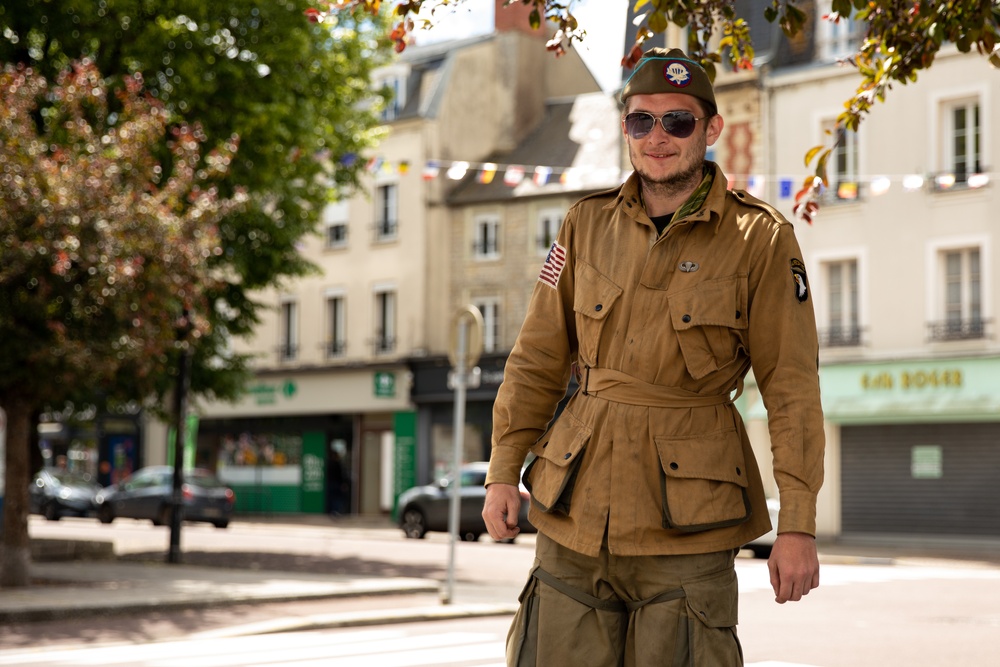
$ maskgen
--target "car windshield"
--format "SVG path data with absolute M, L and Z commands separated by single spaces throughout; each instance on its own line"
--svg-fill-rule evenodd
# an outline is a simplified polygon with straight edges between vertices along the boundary
M 197 486 L 204 488 L 220 488 L 226 486 L 214 476 L 204 471 L 193 470 L 185 474 L 184 478 L 185 482 Z
M 61 469 L 52 469 L 47 472 L 60 484 L 70 486 L 88 486 L 93 484 L 89 475 L 72 471 Z

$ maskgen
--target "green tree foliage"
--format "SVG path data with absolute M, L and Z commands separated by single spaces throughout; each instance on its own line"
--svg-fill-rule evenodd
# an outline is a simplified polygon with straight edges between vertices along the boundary
M 223 253 L 218 224 L 247 202 L 243 192 L 222 198 L 214 181 L 224 176 L 236 147 L 231 141 L 220 150 L 202 155 L 203 133 L 195 126 L 169 125 L 162 103 L 144 94 L 141 76 L 126 77 L 112 101 L 102 77 L 90 61 L 80 61 L 60 73 L 53 84 L 26 66 L 6 65 L 0 73 L 0 335 L 0 401 L 9 419 L 4 520 L 5 547 L 0 586 L 26 584 L 27 455 L 31 416 L 46 405 L 63 402 L 80 387 L 111 386 L 122 373 L 130 375 L 133 386 L 152 391 L 164 360 L 176 345 L 178 326 L 205 332 L 209 324 L 203 317 L 186 323 L 178 319 L 185 309 L 205 313 L 217 280 L 208 260 Z M 167 149 L 169 168 L 156 156 L 161 146 Z
M 50 78 L 77 58 L 89 57 L 116 90 L 131 74 L 142 72 L 145 91 L 161 101 L 172 122 L 198 123 L 207 145 L 216 146 L 238 139 L 240 148 L 218 188 L 224 197 L 242 188 L 250 198 L 246 207 L 219 223 L 223 252 L 207 261 L 224 278 L 211 296 L 212 310 L 203 314 L 212 324 L 195 346 L 191 390 L 213 396 L 232 397 L 241 390 L 247 359 L 225 353 L 228 337 L 248 334 L 258 321 L 259 305 L 252 300 L 253 291 L 311 271 L 297 249 L 304 235 L 315 231 L 324 205 L 338 193 L 356 187 L 363 162 L 355 158 L 377 141 L 379 121 L 371 101 L 370 74 L 389 54 L 385 18 L 362 9 L 341 12 L 335 19 L 320 25 L 307 20 L 308 0 L 101 0 L 0 0 L 0 63 L 21 63 Z M 136 398 L 124 379 L 116 386 L 126 397 Z M 170 377 L 161 377 L 160 393 L 170 389 Z

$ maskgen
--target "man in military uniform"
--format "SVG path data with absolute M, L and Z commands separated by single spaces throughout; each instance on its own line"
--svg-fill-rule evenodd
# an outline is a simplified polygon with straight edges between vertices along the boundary
M 816 497 L 823 478 L 824 433 L 817 369 L 818 343 L 805 270 L 791 224 L 773 208 L 742 191 L 728 191 L 725 175 L 704 156 L 723 131 L 711 83 L 703 68 L 679 50 L 652 49 L 644 54 L 622 91 L 622 126 L 634 172 L 620 188 L 586 197 L 571 207 L 543 266 L 495 403 L 493 445 L 483 516 L 494 540 L 516 536 L 519 504 L 518 479 L 524 461 L 533 454 L 523 479 L 531 492 L 530 520 L 539 531 L 535 562 L 508 640 L 508 664 L 585 667 L 688 665 L 723 667 L 743 664 L 737 633 L 737 587 L 734 560 L 737 549 L 770 529 L 761 477 L 741 418 L 733 404 L 751 368 L 768 411 L 774 471 L 781 502 L 777 536 L 768 565 L 777 602 L 798 601 L 820 582 L 815 536 Z M 573 368 L 580 386 L 557 420 L 549 425 Z

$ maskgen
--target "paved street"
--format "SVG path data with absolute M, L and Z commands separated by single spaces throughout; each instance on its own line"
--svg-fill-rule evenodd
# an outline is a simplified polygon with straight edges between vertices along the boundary
M 412 607 L 441 608 L 437 593 L 233 605 L 229 607 L 149 611 L 136 615 L 65 619 L 5 626 L 0 636 L 0 665 L 174 665 L 263 665 L 294 664 L 479 667 L 500 664 L 509 615 L 390 625 L 381 615 Z M 822 585 L 799 604 L 775 605 L 764 561 L 741 557 L 736 561 L 741 590 L 740 635 L 749 667 L 888 667 L 993 666 L 1000 649 L 1000 572 L 995 558 L 955 557 L 960 548 L 949 549 L 947 558 L 900 548 L 821 549 Z M 308 523 L 235 522 L 229 530 L 184 525 L 185 565 L 238 568 L 268 576 L 310 572 L 337 575 L 412 577 L 443 583 L 447 570 L 448 536 L 433 534 L 421 541 L 405 540 L 399 531 L 383 522 L 364 524 L 333 523 L 323 517 Z M 533 558 L 533 536 L 525 535 L 515 545 L 459 543 L 456 596 L 459 602 L 513 602 Z M 131 520 L 107 526 L 81 519 L 52 523 L 33 517 L 29 528 L 34 539 L 53 536 L 114 540 L 118 554 L 132 563 L 155 563 L 159 571 L 171 571 L 161 563 L 169 531 Z M 373 626 L 332 628 L 316 621 L 359 612 L 372 615 Z

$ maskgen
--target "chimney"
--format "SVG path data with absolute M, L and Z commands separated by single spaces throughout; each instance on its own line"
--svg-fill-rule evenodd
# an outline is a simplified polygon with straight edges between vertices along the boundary
M 529 17 L 534 8 L 533 4 L 525 4 L 520 0 L 512 0 L 511 5 L 506 4 L 507 0 L 495 0 L 495 31 L 498 33 L 518 31 L 535 36 L 544 36 L 543 29 L 545 25 L 544 18 L 539 29 L 532 30 Z

